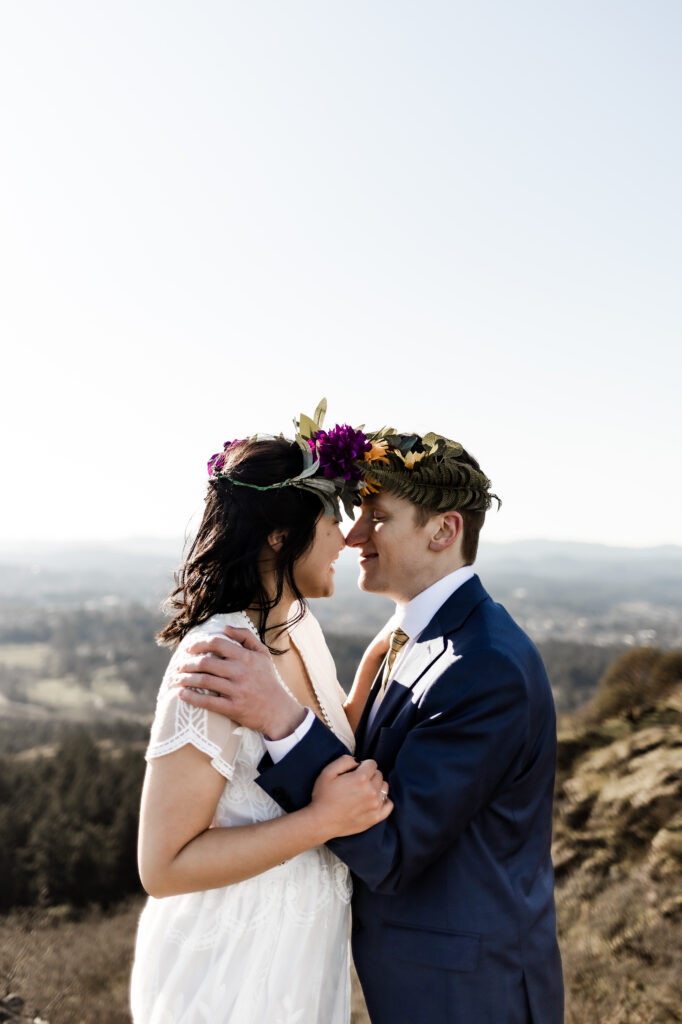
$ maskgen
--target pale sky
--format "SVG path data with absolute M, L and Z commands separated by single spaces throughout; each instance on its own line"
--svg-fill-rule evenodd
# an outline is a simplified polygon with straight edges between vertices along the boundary
M 259 430 L 290 433 L 293 417 L 328 396 L 328 425 L 338 422 L 441 432 L 459 440 L 478 457 L 504 503 L 485 528 L 492 541 L 537 537 L 631 545 L 682 543 L 680 400 L 682 295 L 681 5 L 678 0 L 446 0 L 165 1 L 5 0 L 0 9 L 0 308 L 3 493 L 0 540 L 110 539 L 137 536 L 180 536 L 203 503 L 206 459 L 227 440 Z

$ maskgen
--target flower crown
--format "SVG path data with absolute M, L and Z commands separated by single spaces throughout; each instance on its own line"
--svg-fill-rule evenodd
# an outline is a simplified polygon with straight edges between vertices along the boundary
M 303 455 L 303 469 L 298 475 L 273 484 L 259 485 L 234 478 L 225 468 L 229 448 L 245 440 L 226 442 L 221 452 L 212 455 L 208 463 L 208 474 L 213 479 L 227 479 L 235 485 L 262 491 L 291 486 L 314 493 L 322 503 L 326 513 L 340 519 L 340 502 L 350 518 L 354 520 L 354 509 L 365 496 L 385 488 L 398 496 L 436 511 L 488 510 L 498 497 L 490 491 L 490 482 L 459 443 L 432 432 L 425 435 L 399 434 L 392 426 L 367 434 L 360 428 L 337 424 L 328 431 L 321 428 L 327 408 L 326 398 L 321 400 L 312 418 L 302 414 L 294 423 L 296 430 L 295 440 Z M 267 435 L 258 434 L 246 440 L 263 440 Z
M 361 428 L 337 424 L 328 431 L 321 428 L 328 406 L 324 398 L 318 405 L 312 418 L 304 414 L 294 421 L 296 432 L 294 439 L 301 451 L 303 459 L 303 469 L 298 475 L 273 484 L 261 485 L 237 479 L 225 470 L 228 449 L 244 440 L 263 440 L 267 435 L 258 434 L 249 438 L 224 443 L 223 451 L 212 455 L 208 463 L 208 475 L 213 479 L 225 479 L 236 485 L 263 491 L 291 486 L 314 493 L 320 500 L 326 513 L 340 519 L 340 503 L 350 518 L 354 519 L 354 507 L 360 504 L 365 485 L 360 466 L 365 459 L 371 458 L 373 446 Z

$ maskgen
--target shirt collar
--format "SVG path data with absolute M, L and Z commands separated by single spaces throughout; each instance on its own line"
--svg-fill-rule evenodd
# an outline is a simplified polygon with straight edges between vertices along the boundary
M 394 626 L 400 626 L 411 640 L 416 640 L 438 610 L 458 588 L 474 576 L 475 572 L 473 566 L 467 565 L 461 567 L 438 580 L 416 596 L 404 606 L 397 606 L 395 615 L 393 619 Z

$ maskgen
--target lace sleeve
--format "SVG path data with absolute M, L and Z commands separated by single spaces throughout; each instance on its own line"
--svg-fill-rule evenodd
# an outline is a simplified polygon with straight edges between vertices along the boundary
M 210 757 L 212 766 L 228 780 L 232 777 L 242 738 L 242 728 L 224 716 L 191 706 L 178 697 L 178 691 L 174 685 L 178 672 L 177 666 L 187 644 L 203 635 L 214 635 L 215 629 L 199 627 L 186 635 L 171 659 L 161 684 L 149 743 L 145 756 L 147 760 L 163 756 L 190 744 Z

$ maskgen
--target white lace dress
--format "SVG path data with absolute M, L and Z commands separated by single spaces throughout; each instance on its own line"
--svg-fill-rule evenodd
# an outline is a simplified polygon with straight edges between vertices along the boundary
M 305 852 L 258 876 L 226 887 L 161 899 L 149 898 L 140 919 L 131 985 L 131 1004 L 134 1024 L 348 1024 L 351 1015 L 347 936 L 351 887 L 348 869 L 324 845 Z M 271 819 L 284 813 L 254 781 L 265 746 L 260 733 L 236 726 L 229 719 L 182 702 L 171 687 L 179 656 L 187 644 L 201 635 L 221 633 L 225 624 L 253 628 L 242 612 L 215 616 L 187 634 L 173 656 L 160 689 L 147 759 L 161 756 L 190 743 L 211 757 L 212 766 L 227 780 L 213 820 L 216 826 L 242 825 Z M 351 750 L 354 740 L 342 708 L 343 692 L 336 678 L 334 664 L 315 617 L 309 612 L 290 634 L 302 657 L 328 725 Z

